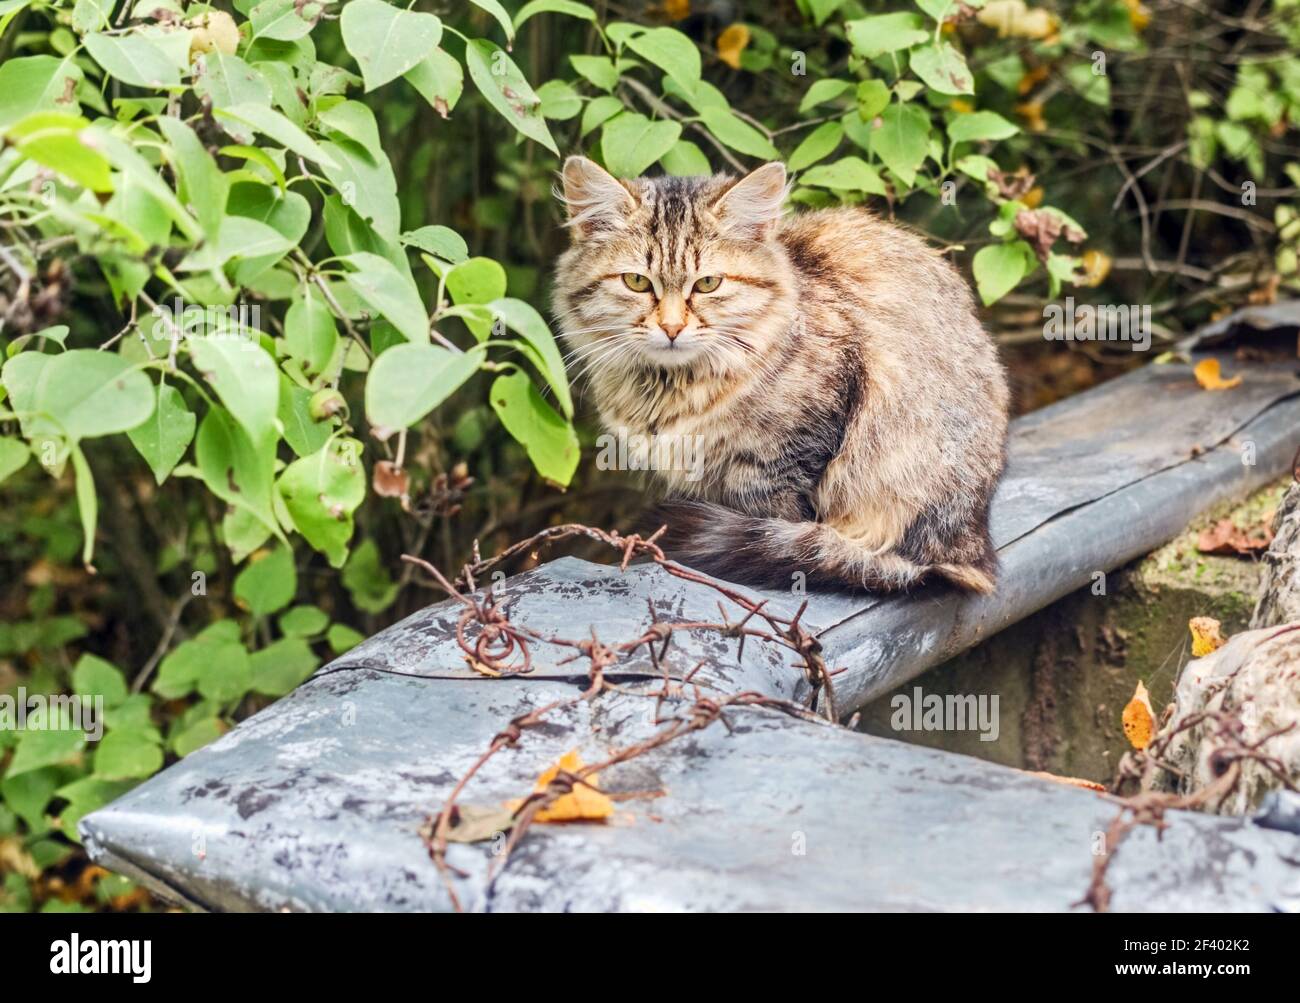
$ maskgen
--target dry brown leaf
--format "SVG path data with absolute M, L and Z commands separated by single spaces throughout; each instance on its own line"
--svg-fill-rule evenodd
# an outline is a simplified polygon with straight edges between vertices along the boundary
M 1125 734 L 1133 748 L 1139 750 L 1145 749 L 1150 743 L 1155 731 L 1155 714 L 1150 702 L 1148 691 L 1142 682 L 1138 680 L 1133 696 L 1122 712 L 1122 723 Z
M 1203 554 L 1255 557 L 1267 550 L 1273 539 L 1271 517 L 1256 526 L 1244 529 L 1238 526 L 1229 518 L 1220 519 L 1212 526 L 1199 532 L 1196 548 Z
M 716 43 L 719 59 L 734 69 L 740 69 L 740 56 L 751 40 L 751 34 L 749 28 L 742 23 L 734 23 L 727 27 L 719 36 Z
M 453 807 L 446 835 L 448 842 L 468 843 L 486 841 L 496 838 L 498 834 L 510 832 L 514 824 L 513 812 L 508 807 L 455 804 Z
M 575 783 L 571 791 L 561 796 L 535 814 L 533 820 L 537 822 L 603 821 L 614 814 L 614 803 L 598 789 L 598 774 L 591 774 L 581 782 Z M 546 770 L 538 778 L 534 788 L 536 792 L 543 792 L 561 771 L 572 774 L 578 773 L 584 765 L 576 749 L 563 755 L 559 762 Z M 508 807 L 514 812 L 524 802 L 520 799 L 509 803 Z
M 1198 658 L 1204 657 L 1226 644 L 1226 639 L 1222 634 L 1220 622 L 1212 617 L 1196 617 L 1189 620 L 1189 627 L 1192 637 L 1192 651 L 1193 657 Z
M 1214 391 L 1230 389 L 1242 384 L 1242 377 L 1238 376 L 1228 379 L 1224 379 L 1221 374 L 1221 365 L 1218 359 L 1213 357 L 1202 360 L 1194 368 L 1194 375 L 1199 385 L 1204 389 Z

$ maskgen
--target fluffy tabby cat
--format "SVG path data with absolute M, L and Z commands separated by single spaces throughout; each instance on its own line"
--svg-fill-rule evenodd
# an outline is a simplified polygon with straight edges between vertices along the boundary
M 587 376 L 601 419 L 609 429 L 653 437 L 701 436 L 705 474 L 692 480 L 683 469 L 659 472 L 673 496 L 662 519 L 671 526 L 665 549 L 686 563 L 737 582 L 788 588 L 798 570 L 810 583 L 892 592 L 937 575 L 976 593 L 993 591 L 997 565 L 987 526 L 989 501 L 1004 465 L 1008 394 L 1004 374 L 961 275 L 921 238 L 858 207 L 782 215 L 788 185 L 783 164 L 766 164 L 739 180 L 729 176 L 616 179 L 587 158 L 570 157 L 561 176 L 573 243 L 558 261 L 556 301 L 560 327 Z

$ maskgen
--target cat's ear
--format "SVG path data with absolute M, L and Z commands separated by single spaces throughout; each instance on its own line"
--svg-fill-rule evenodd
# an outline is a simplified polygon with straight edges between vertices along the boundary
M 603 230 L 617 229 L 623 226 L 628 215 L 636 209 L 637 202 L 627 187 L 590 159 L 579 156 L 570 156 L 565 162 L 562 172 L 563 190 L 557 193 L 566 206 L 568 213 L 568 226 L 572 229 L 575 239 L 581 239 Z
M 724 235 L 747 239 L 762 240 L 771 234 L 780 218 L 788 190 L 785 166 L 777 161 L 759 167 L 727 189 L 713 205 L 713 211 L 721 225 Z

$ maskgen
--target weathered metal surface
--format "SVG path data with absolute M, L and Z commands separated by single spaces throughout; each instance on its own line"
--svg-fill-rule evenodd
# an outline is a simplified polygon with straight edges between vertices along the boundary
M 1092 845 L 1115 811 L 1094 795 L 986 763 L 791 718 L 765 709 L 729 711 L 733 731 L 714 726 L 608 773 L 601 785 L 624 791 L 665 790 L 666 796 L 620 803 L 627 817 L 610 826 L 536 826 L 490 885 L 491 844 L 451 847 L 449 861 L 466 873 L 457 891 L 469 909 L 1067 909 L 1088 885 Z M 584 685 L 583 668 L 558 664 L 573 652 L 538 644 L 530 678 L 484 679 L 467 670 L 450 634 L 456 610 L 446 603 L 415 614 L 327 666 L 299 690 L 80 823 L 91 855 L 199 907 L 229 909 L 442 909 L 450 903 L 416 833 L 419 825 L 509 719 Z M 833 595 L 811 596 L 806 622 L 818 629 L 828 664 L 847 667 L 835 680 L 841 711 L 852 708 L 1176 534 L 1197 511 L 1272 479 L 1289 465 L 1300 426 L 1300 381 L 1286 369 L 1248 368 L 1241 388 L 1215 395 L 1197 389 L 1186 365 L 1147 368 L 1014 423 L 1009 471 L 995 502 L 993 523 L 1005 570 L 996 596 L 971 599 L 939 588 L 889 600 Z M 1114 909 L 1294 909 L 1300 840 L 1284 830 L 1194 814 L 1174 813 L 1162 841 L 1140 828 L 1125 841 L 1111 865 Z M 506 583 L 512 619 L 550 636 L 574 637 L 593 625 L 606 642 L 634 637 L 649 621 L 649 601 L 660 618 L 717 618 L 716 593 L 643 565 L 625 572 L 564 558 Z M 492 761 L 461 800 L 490 805 L 526 793 L 540 770 L 576 745 L 590 762 L 654 732 L 653 667 L 638 653 L 610 672 L 627 690 L 565 712 Z M 807 687 L 787 655 L 751 641 L 738 662 L 732 641 L 675 637 L 666 665 L 678 678 L 703 660 L 695 682 L 723 694 L 746 689 L 801 701 Z M 781 612 L 792 612 L 801 596 L 763 592 Z M 1252 443 L 1254 464 L 1242 463 L 1244 443 Z

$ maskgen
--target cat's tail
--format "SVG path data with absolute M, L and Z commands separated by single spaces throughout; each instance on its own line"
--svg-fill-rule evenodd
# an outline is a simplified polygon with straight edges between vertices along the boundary
M 646 525 L 652 529 L 665 525 L 669 528 L 659 542 L 670 557 L 686 565 L 735 583 L 784 590 L 801 581 L 809 588 L 844 588 L 882 592 L 904 591 L 936 576 L 947 580 L 965 590 L 982 594 L 994 592 L 998 564 L 990 546 L 983 549 L 981 558 L 973 563 L 919 563 L 895 551 L 876 552 L 861 546 L 826 524 L 750 516 L 717 504 L 697 501 L 669 501 L 658 506 L 647 516 Z

